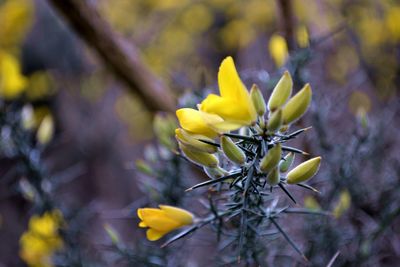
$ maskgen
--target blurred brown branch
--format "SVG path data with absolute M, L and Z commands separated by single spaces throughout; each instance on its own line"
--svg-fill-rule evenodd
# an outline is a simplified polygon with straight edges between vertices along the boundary
M 175 108 L 175 102 L 172 94 L 164 83 L 159 80 L 141 60 L 139 51 L 134 44 L 129 43 L 116 33 L 106 21 L 101 16 L 94 6 L 90 5 L 86 0 L 48 0 L 49 3 L 67 20 L 74 31 L 90 46 L 96 51 L 101 58 L 121 80 L 125 82 L 130 90 L 140 96 L 147 107 L 153 111 L 173 111 Z
M 294 17 L 293 13 L 292 0 L 279 0 L 277 1 L 279 10 L 281 17 L 281 24 L 282 30 L 288 46 L 289 51 L 293 51 L 296 47 L 296 44 L 294 38 Z

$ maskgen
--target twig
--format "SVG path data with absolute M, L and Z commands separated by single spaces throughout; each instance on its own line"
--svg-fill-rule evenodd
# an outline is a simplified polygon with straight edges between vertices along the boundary
M 175 102 L 169 90 L 150 70 L 141 60 L 139 51 L 134 44 L 129 43 L 116 33 L 106 21 L 102 18 L 97 10 L 85 0 L 47 0 L 69 23 L 72 29 L 90 46 L 96 51 L 105 64 L 111 68 L 115 75 L 128 85 L 129 89 L 140 97 L 149 109 L 153 111 L 173 111 L 175 107 Z

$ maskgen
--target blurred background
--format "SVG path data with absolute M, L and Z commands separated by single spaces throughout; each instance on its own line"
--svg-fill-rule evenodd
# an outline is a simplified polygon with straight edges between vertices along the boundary
M 182 195 L 183 189 L 208 178 L 174 155 L 174 109 L 193 106 L 205 95 L 217 90 L 217 73 L 220 62 L 229 54 L 234 57 L 240 76 L 248 88 L 256 82 L 267 97 L 285 69 L 293 75 L 296 92 L 308 81 L 313 89 L 313 103 L 308 112 L 296 127 L 314 126 L 305 136 L 295 140 L 298 146 L 312 155 L 322 155 L 324 160 L 319 173 L 309 184 L 321 190 L 320 194 L 293 191 L 303 207 L 333 211 L 334 217 L 301 216 L 282 223 L 310 261 L 305 263 L 283 239 L 272 240 L 265 261 L 265 266 L 326 266 L 336 252 L 340 253 L 332 266 L 398 266 L 400 259 L 400 137 L 398 130 L 400 123 L 399 87 L 400 81 L 400 2 L 393 0 L 322 0 L 312 1 L 290 0 L 120 0 L 84 0 L 0 0 L 0 99 L 1 103 L 0 158 L 0 266 L 148 266 L 218 266 L 215 235 L 206 229 L 164 250 L 144 239 L 144 232 L 137 227 L 136 209 L 145 205 L 167 204 L 198 207 L 201 193 Z M 64 248 L 56 253 L 52 265 L 35 265 L 21 258 L 21 236 L 28 228 L 30 217 L 50 208 L 61 209 L 64 219 Z

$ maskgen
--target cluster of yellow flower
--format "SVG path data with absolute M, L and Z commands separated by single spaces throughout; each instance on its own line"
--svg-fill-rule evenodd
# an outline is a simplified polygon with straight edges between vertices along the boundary
M 11 101 L 18 99 L 22 96 L 28 100 L 37 100 L 52 93 L 51 87 L 52 79 L 48 73 L 44 71 L 38 71 L 28 76 L 24 75 L 22 71 L 22 67 L 19 58 L 21 53 L 20 48 L 22 42 L 27 32 L 31 26 L 33 18 L 34 8 L 32 1 L 26 0 L 7 0 L 0 3 L 0 36 L 6 36 L 7 38 L 0 38 L 0 100 Z M 39 143 L 44 144 L 48 143 L 52 138 L 54 130 L 54 125 L 53 118 L 50 111 L 47 107 L 34 107 L 30 104 L 26 104 L 22 112 L 22 125 L 27 130 L 37 130 L 37 139 Z
M 218 75 L 218 80 L 220 95 L 210 94 L 196 107 L 199 109 L 183 108 L 176 111 L 181 128 L 175 130 L 180 149 L 189 160 L 203 167 L 206 173 L 213 179 L 229 177 L 233 171 L 227 171 L 221 167 L 220 159 L 227 158 L 238 176 L 242 179 L 252 180 L 248 176 L 256 175 L 265 181 L 271 188 L 278 185 L 284 190 L 283 184 L 299 184 L 313 177 L 319 169 L 321 157 L 315 157 L 299 165 L 288 172 L 285 178 L 281 178 L 281 173 L 287 172 L 294 160 L 294 153 L 289 152 L 284 157 L 283 150 L 301 153 L 301 151 L 282 146 L 282 144 L 308 128 L 297 131 L 289 135 L 285 135 L 290 125 L 301 117 L 307 110 L 311 102 L 312 91 L 310 85 L 306 84 L 297 94 L 291 97 L 293 82 L 289 72 L 285 72 L 274 89 L 267 104 L 260 89 L 255 85 L 248 91 L 238 75 L 232 57 L 226 57 L 221 64 Z M 157 240 L 172 230 L 195 223 L 194 216 L 189 212 L 178 208 L 160 205 L 160 209 L 146 208 L 138 209 L 138 215 L 141 220 L 139 227 L 148 227 L 147 236 L 149 240 Z M 258 148 L 252 145 L 248 147 L 240 146 L 230 138 L 236 138 L 259 144 Z M 236 135 L 229 132 L 240 130 L 243 135 Z M 219 158 L 217 152 L 222 152 L 224 156 Z M 220 140 L 219 144 L 214 141 L 217 136 Z M 268 110 L 268 116 L 264 117 Z
M 21 94 L 26 87 L 28 82 L 27 78 L 21 73 L 21 67 L 16 55 L 18 50 L 18 47 L 24 37 L 31 23 L 31 19 L 33 11 L 33 6 L 30 1 L 22 0 L 16 0 L 14 1 L 6 1 L 4 4 L 0 5 L 0 25 L 3 25 L 0 29 L 0 36 L 6 36 L 6 38 L 1 38 L 0 43 L 0 97 L 7 99 L 12 99 Z
M 20 237 L 20 256 L 29 266 L 36 267 L 40 266 L 43 267 L 49 267 L 53 266 L 52 259 L 53 254 L 63 247 L 63 241 L 58 231 L 63 223 L 63 217 L 60 210 L 53 210 L 47 212 L 40 216 L 35 215 L 30 218 L 28 230 Z

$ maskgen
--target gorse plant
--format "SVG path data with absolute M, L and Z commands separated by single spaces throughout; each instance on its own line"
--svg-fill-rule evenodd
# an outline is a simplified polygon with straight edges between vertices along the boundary
M 160 209 L 148 208 L 137 209 L 141 220 L 140 227 L 148 227 L 147 236 L 149 240 L 158 240 L 166 234 L 181 227 L 188 226 L 187 228 L 167 241 L 164 246 L 208 224 L 214 225 L 220 240 L 225 235 L 225 247 L 231 246 L 236 249 L 238 258 L 251 262 L 259 262 L 259 257 L 263 252 L 259 240 L 263 236 L 277 234 L 276 229 L 302 255 L 301 251 L 278 223 L 278 217 L 283 213 L 324 213 L 301 208 L 277 207 L 279 195 L 275 189 L 280 189 L 296 204 L 296 200 L 289 191 L 291 184 L 314 191 L 318 191 L 304 183 L 316 174 L 320 165 L 321 157 L 312 158 L 289 170 L 295 158 L 295 154 L 308 155 L 307 153 L 284 144 L 310 128 L 306 128 L 291 132 L 288 128 L 305 113 L 311 103 L 312 91 L 310 85 L 306 84 L 298 93 L 291 97 L 293 84 L 290 74 L 285 72 L 275 87 L 267 103 L 257 85 L 253 85 L 249 93 L 240 79 L 232 58 L 228 57 L 222 62 L 218 75 L 220 95 L 210 94 L 198 105 L 198 110 L 187 108 L 178 109 L 176 113 L 181 127 L 175 130 L 181 153 L 193 163 L 203 167 L 205 172 L 211 179 L 193 186 L 185 191 L 189 191 L 203 187 L 209 187 L 209 202 L 207 206 L 210 214 L 204 218 L 198 218 L 188 211 L 178 208 L 160 205 Z
M 56 210 L 49 211 L 40 216 L 36 215 L 32 216 L 29 221 L 29 229 L 21 235 L 20 244 L 21 248 L 20 253 L 21 258 L 26 262 L 28 266 L 44 266 L 49 267 L 54 266 L 52 262 L 52 257 L 54 253 L 62 249 L 63 245 L 63 240 L 59 233 L 59 229 L 62 227 L 63 221 L 63 217 L 60 210 L 54 209 Z

